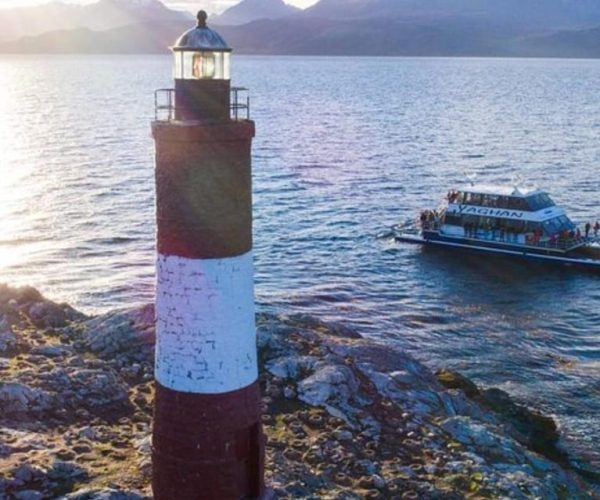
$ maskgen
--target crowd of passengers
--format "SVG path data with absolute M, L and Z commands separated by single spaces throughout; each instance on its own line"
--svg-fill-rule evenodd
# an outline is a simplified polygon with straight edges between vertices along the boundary
M 486 223 L 481 225 L 476 223 L 468 222 L 463 223 L 464 232 L 466 237 L 480 237 L 483 230 L 483 238 L 502 241 L 517 241 L 520 235 L 525 235 L 525 240 L 526 244 L 535 245 L 541 245 L 544 234 L 543 228 L 539 227 L 531 231 L 512 226 L 503 221 L 497 221 L 496 224 Z M 560 246 L 575 243 L 583 240 L 584 236 L 579 228 L 574 229 L 563 229 L 553 234 L 546 240 L 550 246 Z M 440 216 L 436 210 L 425 210 L 420 214 L 421 227 L 433 229 L 438 229 L 440 222 Z M 600 221 L 596 221 L 594 225 L 587 221 L 584 229 L 585 233 L 585 240 L 590 239 L 590 234 L 593 230 L 594 237 L 597 238 L 600 231 Z
M 543 243 L 544 230 L 540 227 L 536 228 L 533 232 L 528 232 L 500 224 L 494 225 L 487 224 L 482 226 L 472 223 L 465 223 L 463 227 L 467 237 L 476 237 L 481 235 L 482 230 L 484 233 L 484 238 L 488 239 L 504 241 L 517 241 L 520 235 L 525 235 L 525 243 L 531 245 L 540 245 L 547 244 L 550 246 L 563 246 L 566 244 L 572 244 L 590 239 L 590 234 L 593 228 L 594 237 L 597 238 L 600 230 L 600 222 L 597 220 L 593 227 L 589 222 L 585 224 L 584 235 L 579 228 L 573 229 L 564 229 L 556 233 L 551 234 Z

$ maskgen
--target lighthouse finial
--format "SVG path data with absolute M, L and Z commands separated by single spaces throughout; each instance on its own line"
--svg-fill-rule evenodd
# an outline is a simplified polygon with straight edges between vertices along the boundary
M 200 28 L 204 28 L 208 27 L 206 22 L 208 17 L 207 13 L 203 10 L 202 10 L 197 13 L 198 26 Z

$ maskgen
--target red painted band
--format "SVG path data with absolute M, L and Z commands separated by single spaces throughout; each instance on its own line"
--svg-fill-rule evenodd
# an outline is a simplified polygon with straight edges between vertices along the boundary
M 158 234 L 157 239 L 158 252 L 163 255 L 200 259 L 233 257 L 245 254 L 252 249 L 251 142 L 254 132 L 253 122 L 243 122 L 248 125 L 244 127 L 229 125 L 208 126 L 194 125 L 185 126 L 163 125 L 154 129 L 156 139 L 156 181 Z M 222 137 L 226 131 L 232 132 L 234 139 Z
M 153 436 L 153 485 L 154 497 L 158 500 L 173 500 L 177 499 L 194 500 L 238 500 L 244 498 L 260 498 L 265 491 L 262 482 L 264 467 L 264 440 L 260 418 L 260 390 L 257 382 L 248 387 L 228 394 L 204 395 L 183 393 L 167 389 L 156 382 L 155 408 Z

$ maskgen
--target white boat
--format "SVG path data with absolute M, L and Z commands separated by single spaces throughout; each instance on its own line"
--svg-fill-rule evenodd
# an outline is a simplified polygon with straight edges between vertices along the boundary
M 590 223 L 582 232 L 568 217 L 564 209 L 554 203 L 548 193 L 542 190 L 503 186 L 473 185 L 449 192 L 442 205 L 437 210 L 425 210 L 420 214 L 416 231 L 395 228 L 394 233 L 396 241 L 420 244 L 506 256 L 510 256 L 550 263 L 582 266 L 588 268 L 600 269 L 600 244 L 598 238 L 598 222 L 593 228 Z

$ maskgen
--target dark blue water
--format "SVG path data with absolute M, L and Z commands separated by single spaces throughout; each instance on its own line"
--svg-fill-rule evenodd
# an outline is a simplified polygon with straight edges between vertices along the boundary
M 600 218 L 600 101 L 597 97 L 600 61 L 447 59 L 235 57 L 234 83 L 250 87 L 257 130 L 254 153 L 257 296 L 261 309 L 279 312 L 306 312 L 354 326 L 364 335 L 400 343 L 430 365 L 457 368 L 481 383 L 502 387 L 518 398 L 556 416 L 566 435 L 600 453 L 600 275 L 426 251 L 378 237 L 394 223 L 412 220 L 421 208 L 436 207 L 445 193 L 473 176 L 485 183 L 508 183 L 517 176 L 548 190 L 576 222 Z M 153 113 L 153 89 L 171 85 L 169 57 L 71 57 L 2 57 L 0 68 L 0 281 L 36 286 L 49 295 L 91 312 L 150 301 L 153 293 L 153 145 L 149 129 Z

